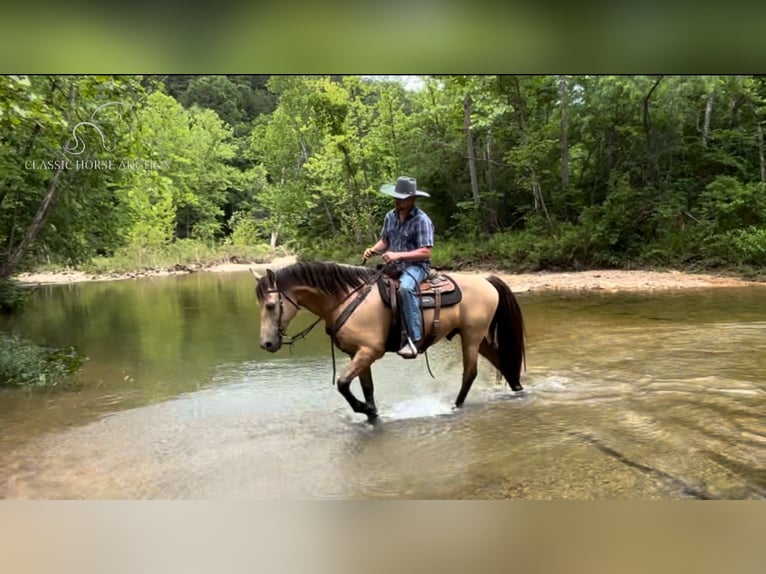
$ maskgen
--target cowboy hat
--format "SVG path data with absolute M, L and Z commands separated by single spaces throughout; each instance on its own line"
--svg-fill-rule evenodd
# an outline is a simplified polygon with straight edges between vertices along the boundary
M 416 189 L 416 179 L 409 177 L 404 176 L 399 177 L 395 185 L 391 184 L 385 184 L 381 186 L 380 191 L 397 199 L 405 199 L 413 196 L 430 197 L 428 193 Z

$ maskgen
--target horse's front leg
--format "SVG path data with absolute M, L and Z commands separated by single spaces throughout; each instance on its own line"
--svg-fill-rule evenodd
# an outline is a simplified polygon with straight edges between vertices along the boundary
M 359 378 L 367 407 L 372 411 L 373 415 L 372 418 L 368 413 L 368 418 L 369 422 L 373 422 L 377 417 L 377 410 L 374 398 L 374 388 L 371 370 L 371 366 L 368 366 L 359 373 Z
M 373 423 L 377 418 L 377 409 L 374 402 L 372 379 L 370 365 L 379 358 L 378 354 L 374 353 L 371 349 L 362 347 L 358 350 L 353 357 L 350 363 L 341 374 L 337 382 L 338 390 L 347 401 L 354 412 L 362 413 L 368 416 L 368 422 Z M 366 402 L 361 402 L 355 397 L 350 388 L 350 384 L 356 376 L 359 376 Z

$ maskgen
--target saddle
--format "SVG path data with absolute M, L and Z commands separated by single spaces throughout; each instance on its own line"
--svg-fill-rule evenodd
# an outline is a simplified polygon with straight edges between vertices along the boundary
M 420 285 L 418 297 L 421 313 L 423 309 L 434 309 L 434 313 L 431 332 L 422 343 L 420 347 L 421 352 L 429 347 L 437 337 L 440 324 L 440 308 L 457 305 L 462 300 L 462 292 L 453 279 L 447 275 L 437 273 L 432 271 Z M 398 291 L 400 282 L 398 278 L 383 273 L 377 283 L 381 298 L 385 306 L 392 309 L 392 327 L 386 345 L 386 351 L 396 351 L 400 349 L 406 339 L 406 324 L 402 317 Z

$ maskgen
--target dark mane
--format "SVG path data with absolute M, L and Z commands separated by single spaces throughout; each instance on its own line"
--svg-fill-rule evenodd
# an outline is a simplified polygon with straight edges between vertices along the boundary
M 376 274 L 375 269 L 362 267 L 322 262 L 299 262 L 280 269 L 275 272 L 278 289 L 289 289 L 296 286 L 306 286 L 319 289 L 323 293 L 330 295 L 340 295 L 355 287 L 359 286 Z M 268 287 L 268 277 L 262 277 L 258 282 L 256 291 L 259 301 L 263 298 Z

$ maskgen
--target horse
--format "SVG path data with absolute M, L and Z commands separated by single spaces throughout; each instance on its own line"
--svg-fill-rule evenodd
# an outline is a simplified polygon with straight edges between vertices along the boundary
M 381 289 L 371 288 L 380 280 L 383 269 L 326 262 L 298 262 L 276 270 L 267 269 L 265 276 L 256 275 L 256 293 L 260 310 L 260 347 L 271 353 L 279 351 L 287 337 L 286 329 L 300 309 L 304 308 L 323 320 L 335 346 L 351 357 L 350 363 L 341 372 L 336 382 L 338 390 L 354 412 L 365 414 L 369 423 L 374 423 L 378 416 L 374 393 L 371 365 L 386 353 L 397 348 L 388 343 L 395 317 L 391 307 L 385 305 Z M 496 276 L 463 275 L 450 278 L 462 292 L 459 303 L 439 309 L 422 309 L 424 339 L 429 347 L 445 337 L 450 340 L 459 333 L 461 341 L 463 369 L 461 386 L 453 405 L 458 409 L 462 406 L 477 375 L 477 356 L 482 355 L 501 373 L 513 391 L 523 390 L 520 380 L 525 352 L 523 316 L 517 300 L 509 287 Z M 351 392 L 350 385 L 357 376 L 360 380 L 364 403 Z

